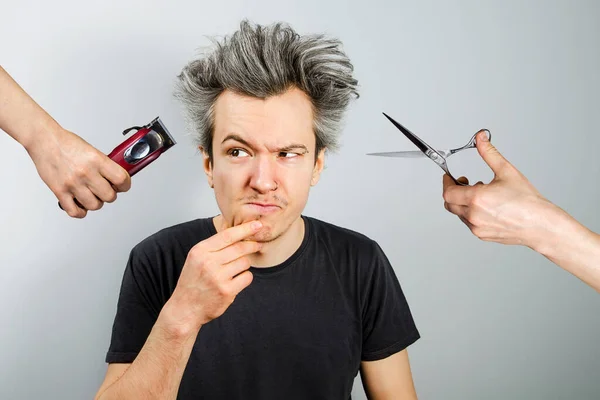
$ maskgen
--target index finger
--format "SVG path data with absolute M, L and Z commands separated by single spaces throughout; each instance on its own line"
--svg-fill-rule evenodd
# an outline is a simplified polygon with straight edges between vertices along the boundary
M 457 186 L 452 179 L 448 174 L 444 174 L 443 177 L 443 191 L 445 192 L 449 187 L 453 186 Z
M 468 205 L 473 196 L 473 192 L 474 188 L 470 186 L 460 186 L 454 183 L 454 181 L 446 174 L 444 174 L 443 179 L 443 197 L 444 201 L 450 204 L 459 205 Z
M 228 228 L 214 235 L 205 241 L 205 243 L 209 251 L 218 251 L 233 244 L 251 236 L 260 230 L 262 223 L 257 220 L 256 220 L 243 223 L 239 225 Z

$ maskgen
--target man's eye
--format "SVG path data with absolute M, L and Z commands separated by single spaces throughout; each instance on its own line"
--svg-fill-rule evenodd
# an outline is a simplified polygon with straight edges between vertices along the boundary
M 236 158 L 244 155 L 248 156 L 248 153 L 241 149 L 233 149 L 228 152 L 229 156 L 236 157 Z
M 299 155 L 298 153 L 286 152 L 280 152 L 279 155 L 280 157 L 287 158 L 291 158 L 295 157 Z

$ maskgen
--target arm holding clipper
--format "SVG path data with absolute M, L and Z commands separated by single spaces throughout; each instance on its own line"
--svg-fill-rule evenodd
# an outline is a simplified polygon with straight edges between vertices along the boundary
M 105 379 L 94 400 L 131 399 L 176 399 L 179 386 L 197 336 L 203 325 L 222 315 L 233 302 L 238 294 L 252 282 L 252 274 L 248 270 L 250 262 L 247 256 L 260 251 L 263 245 L 250 239 L 263 225 L 257 221 L 251 221 L 224 230 L 194 246 L 189 252 L 174 292 L 162 309 L 144 345 L 134 361 L 130 364 L 109 364 Z
M 82 218 L 88 213 L 76 204 L 75 199 L 88 210 L 99 210 L 105 202 L 113 202 L 116 198 L 116 193 L 128 191 L 131 184 L 130 177 L 123 168 L 77 135 L 63 128 L 16 83 L 4 69 L 0 66 L 0 128 L 24 147 L 34 163 L 41 178 L 58 199 L 63 207 L 71 217 Z

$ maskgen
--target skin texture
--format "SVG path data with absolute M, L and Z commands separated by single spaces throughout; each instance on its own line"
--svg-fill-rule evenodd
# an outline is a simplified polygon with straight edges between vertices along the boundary
M 488 185 L 478 181 L 474 186 L 458 186 L 445 174 L 443 178 L 443 191 L 444 207 L 451 213 L 459 217 L 475 236 L 483 240 L 509 245 L 522 245 L 528 247 L 541 254 L 600 293 L 600 236 L 584 226 L 563 210 L 543 197 L 521 172 L 506 160 L 482 133 L 477 139 L 477 149 L 480 155 L 496 175 Z M 461 182 L 468 183 L 467 178 L 461 177 Z
M 34 163 L 41 179 L 55 195 L 68 215 L 75 218 L 84 218 L 87 214 L 87 210 L 99 210 L 106 202 L 110 203 L 115 201 L 119 192 L 125 192 L 130 189 L 131 181 L 127 171 L 77 135 L 63 128 L 20 87 L 4 69 L 0 67 L 0 128 L 24 147 Z M 77 206 L 76 199 L 83 207 Z
M 407 400 L 417 399 L 417 394 L 414 385 L 407 350 L 403 350 L 382 360 L 365 362 L 361 362 L 361 378 L 364 390 L 369 400 L 390 400 L 394 399 Z
M 252 238 L 264 244 L 262 254 L 253 256 L 251 260 L 254 266 L 270 266 L 278 264 L 289 257 L 301 243 L 304 229 L 300 215 L 306 204 L 311 186 L 317 185 L 324 163 L 324 150 L 316 158 L 314 153 L 316 142 L 312 127 L 312 111 L 309 99 L 299 89 L 292 89 L 283 95 L 271 97 L 265 100 L 252 99 L 226 91 L 217 101 L 215 109 L 215 127 L 213 139 L 213 160 L 204 151 L 204 167 L 208 182 L 214 190 L 221 215 L 214 219 L 218 231 L 250 220 L 260 220 L 264 227 Z M 254 204 L 272 204 L 264 210 Z
M 221 214 L 214 218 L 217 235 L 199 243 L 190 251 L 174 293 L 163 309 L 147 341 L 136 360 L 130 364 L 110 364 L 104 381 L 95 399 L 174 399 L 195 339 L 205 323 L 219 317 L 235 300 L 236 295 L 253 282 L 249 266 L 268 268 L 284 261 L 300 246 L 305 231 L 301 216 L 311 187 L 317 184 L 324 164 L 324 150 L 315 155 L 316 140 L 312 128 L 313 113 L 310 101 L 302 91 L 292 88 L 283 94 L 265 99 L 252 98 L 226 91 L 219 97 L 215 106 L 215 121 L 213 143 L 213 159 L 203 148 L 203 163 L 208 183 L 213 188 Z M 370 399 L 416 399 L 407 353 L 405 350 L 383 360 L 361 363 L 361 373 Z M 262 225 L 253 231 L 250 225 L 258 220 Z M 250 203 L 272 204 L 264 209 Z

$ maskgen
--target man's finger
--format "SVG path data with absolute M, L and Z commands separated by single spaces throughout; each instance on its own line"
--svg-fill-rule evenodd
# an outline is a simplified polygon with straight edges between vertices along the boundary
M 444 201 L 451 204 L 462 205 L 468 205 L 474 194 L 473 187 L 469 186 L 460 186 L 455 184 L 449 176 L 445 174 L 443 179 L 443 197 Z
M 230 284 L 232 286 L 233 292 L 237 295 L 244 289 L 250 285 L 253 280 L 253 274 L 248 270 L 247 270 L 234 277 L 230 283 Z
M 70 217 L 77 218 L 83 218 L 86 216 L 87 212 L 85 209 L 81 208 L 76 204 L 76 200 L 72 197 L 70 193 L 66 194 L 59 199 L 59 203 L 61 207 Z
M 510 165 L 509 163 L 491 143 L 488 139 L 487 132 L 485 131 L 480 131 L 476 138 L 476 145 L 478 152 L 485 162 L 491 168 L 495 175 L 501 175 L 506 166 Z
M 236 243 L 223 249 L 218 253 L 216 261 L 220 264 L 226 264 L 231 262 L 244 256 L 255 253 L 262 248 L 262 244 L 258 242 L 252 241 L 240 241 Z
M 101 167 L 100 172 L 115 188 L 117 192 L 126 192 L 130 189 L 131 185 L 131 177 L 125 169 L 111 159 L 105 155 L 105 161 Z
M 89 180 L 88 185 L 93 194 L 99 199 L 104 202 L 111 203 L 115 201 L 117 197 L 117 194 L 114 186 L 101 175 L 97 173 L 94 178 Z
M 444 205 L 445 209 L 451 213 L 459 217 L 460 218 L 464 218 L 467 212 L 468 208 L 467 206 L 461 205 L 452 204 L 445 202 Z
M 248 258 L 244 256 L 242 256 L 222 266 L 222 268 L 220 272 L 224 274 L 228 278 L 226 279 L 231 279 L 235 277 L 245 271 L 249 269 L 250 265 L 250 262 Z
M 456 184 L 449 175 L 445 173 L 443 176 L 443 188 L 444 192 L 447 188 L 454 186 L 458 186 Z
M 86 185 L 82 187 L 75 188 L 74 193 L 75 199 L 87 210 L 92 210 L 92 211 L 101 209 L 104 203 L 96 197 L 89 189 Z
M 469 230 L 473 231 L 474 227 L 474 225 L 469 222 L 465 217 L 459 217 L 459 218 L 469 229 Z
M 211 237 L 204 242 L 209 251 L 218 251 L 224 248 L 251 236 L 257 232 L 262 228 L 262 223 L 257 220 L 249 221 L 244 223 L 224 230 Z

